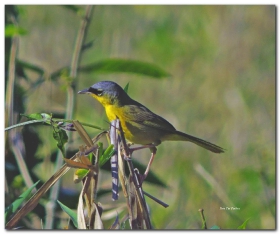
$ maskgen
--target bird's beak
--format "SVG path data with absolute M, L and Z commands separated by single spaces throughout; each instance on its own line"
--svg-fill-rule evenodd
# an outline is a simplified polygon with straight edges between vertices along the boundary
M 77 92 L 79 93 L 77 94 L 89 94 L 90 93 L 88 88 L 85 89 Z

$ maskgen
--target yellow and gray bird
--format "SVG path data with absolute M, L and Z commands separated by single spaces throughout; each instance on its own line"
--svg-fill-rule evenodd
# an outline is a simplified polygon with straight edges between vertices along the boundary
M 80 94 L 89 94 L 101 103 L 105 109 L 108 118 L 110 122 L 118 118 L 122 127 L 125 137 L 128 141 L 136 144 L 145 145 L 152 150 L 152 155 L 146 171 L 144 174 L 144 178 L 146 177 L 155 155 L 156 151 L 155 147 L 165 141 L 188 141 L 215 153 L 220 153 L 224 152 L 224 149 L 216 145 L 204 140 L 176 130 L 173 125 L 163 118 L 149 110 L 148 108 L 129 97 L 127 93 L 116 83 L 111 81 L 101 81 L 85 89 L 78 92 Z

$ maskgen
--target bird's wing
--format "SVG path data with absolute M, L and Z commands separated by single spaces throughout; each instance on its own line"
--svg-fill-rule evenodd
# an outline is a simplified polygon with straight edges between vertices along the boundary
M 139 124 L 144 125 L 147 127 L 155 128 L 157 129 L 161 129 L 165 131 L 169 131 L 173 132 L 177 130 L 168 121 L 152 112 L 147 108 L 139 103 L 140 104 L 134 105 L 128 105 L 124 106 L 125 110 L 123 111 L 124 117 L 127 120 L 138 123 Z

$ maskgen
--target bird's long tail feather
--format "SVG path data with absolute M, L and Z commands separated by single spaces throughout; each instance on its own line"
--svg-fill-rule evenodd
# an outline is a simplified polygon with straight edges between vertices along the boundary
M 176 131 L 176 132 L 167 136 L 166 140 L 177 141 L 189 141 L 197 145 L 202 147 L 215 153 L 220 153 L 224 152 L 224 149 L 214 144 L 201 139 L 187 134 L 179 131 Z

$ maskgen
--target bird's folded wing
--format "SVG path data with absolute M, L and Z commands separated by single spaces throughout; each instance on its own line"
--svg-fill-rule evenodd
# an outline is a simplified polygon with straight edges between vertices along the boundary
M 163 118 L 155 114 L 148 109 L 142 105 L 141 104 L 139 105 L 127 105 L 124 107 L 122 107 L 126 109 L 123 112 L 124 118 L 128 121 L 135 122 L 139 124 L 146 125 L 144 126 L 149 127 L 166 131 L 168 131 L 173 132 L 177 130 L 173 127 L 173 125 Z

